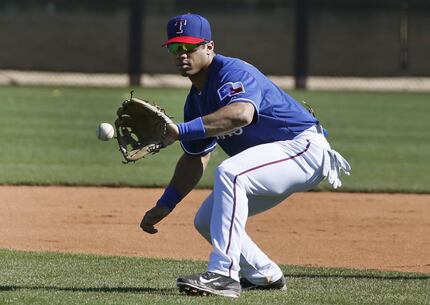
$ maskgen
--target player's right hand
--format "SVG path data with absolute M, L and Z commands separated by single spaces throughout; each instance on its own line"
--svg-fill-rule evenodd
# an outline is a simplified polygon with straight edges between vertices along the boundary
M 153 226 L 159 222 L 169 214 L 170 214 L 170 210 L 166 207 L 162 206 L 156 206 L 146 212 L 140 224 L 141 229 L 146 232 L 152 234 L 154 234 L 158 232 L 158 230 Z

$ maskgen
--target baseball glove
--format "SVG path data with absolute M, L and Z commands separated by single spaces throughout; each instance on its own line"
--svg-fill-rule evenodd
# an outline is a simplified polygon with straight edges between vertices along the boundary
M 138 160 L 149 154 L 155 154 L 165 147 L 163 143 L 167 133 L 167 125 L 173 123 L 170 117 L 158 106 L 149 102 L 135 98 L 131 95 L 130 99 L 123 102 L 121 107 L 117 111 L 117 117 L 115 124 L 118 146 L 125 160 L 124 163 L 127 163 Z

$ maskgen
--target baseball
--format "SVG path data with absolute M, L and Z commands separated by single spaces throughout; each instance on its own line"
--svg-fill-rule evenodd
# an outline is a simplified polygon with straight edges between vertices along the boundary
M 107 141 L 113 138 L 114 136 L 114 129 L 112 125 L 108 123 L 102 123 L 97 126 L 96 133 L 98 139 L 103 141 Z

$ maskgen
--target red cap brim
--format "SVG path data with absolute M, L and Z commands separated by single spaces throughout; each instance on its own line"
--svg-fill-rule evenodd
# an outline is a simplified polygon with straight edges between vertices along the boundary
M 205 39 L 196 37 L 188 36 L 178 36 L 172 38 L 167 41 L 162 45 L 163 47 L 169 44 L 174 43 L 180 43 L 197 44 L 203 42 L 204 40 Z

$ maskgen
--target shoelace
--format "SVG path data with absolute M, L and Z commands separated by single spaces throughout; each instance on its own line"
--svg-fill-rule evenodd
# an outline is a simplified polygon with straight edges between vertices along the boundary
M 209 272 L 205 272 L 203 275 L 202 273 L 202 276 L 204 279 L 209 279 L 214 276 L 215 276 L 215 273 L 211 272 L 207 271 Z

